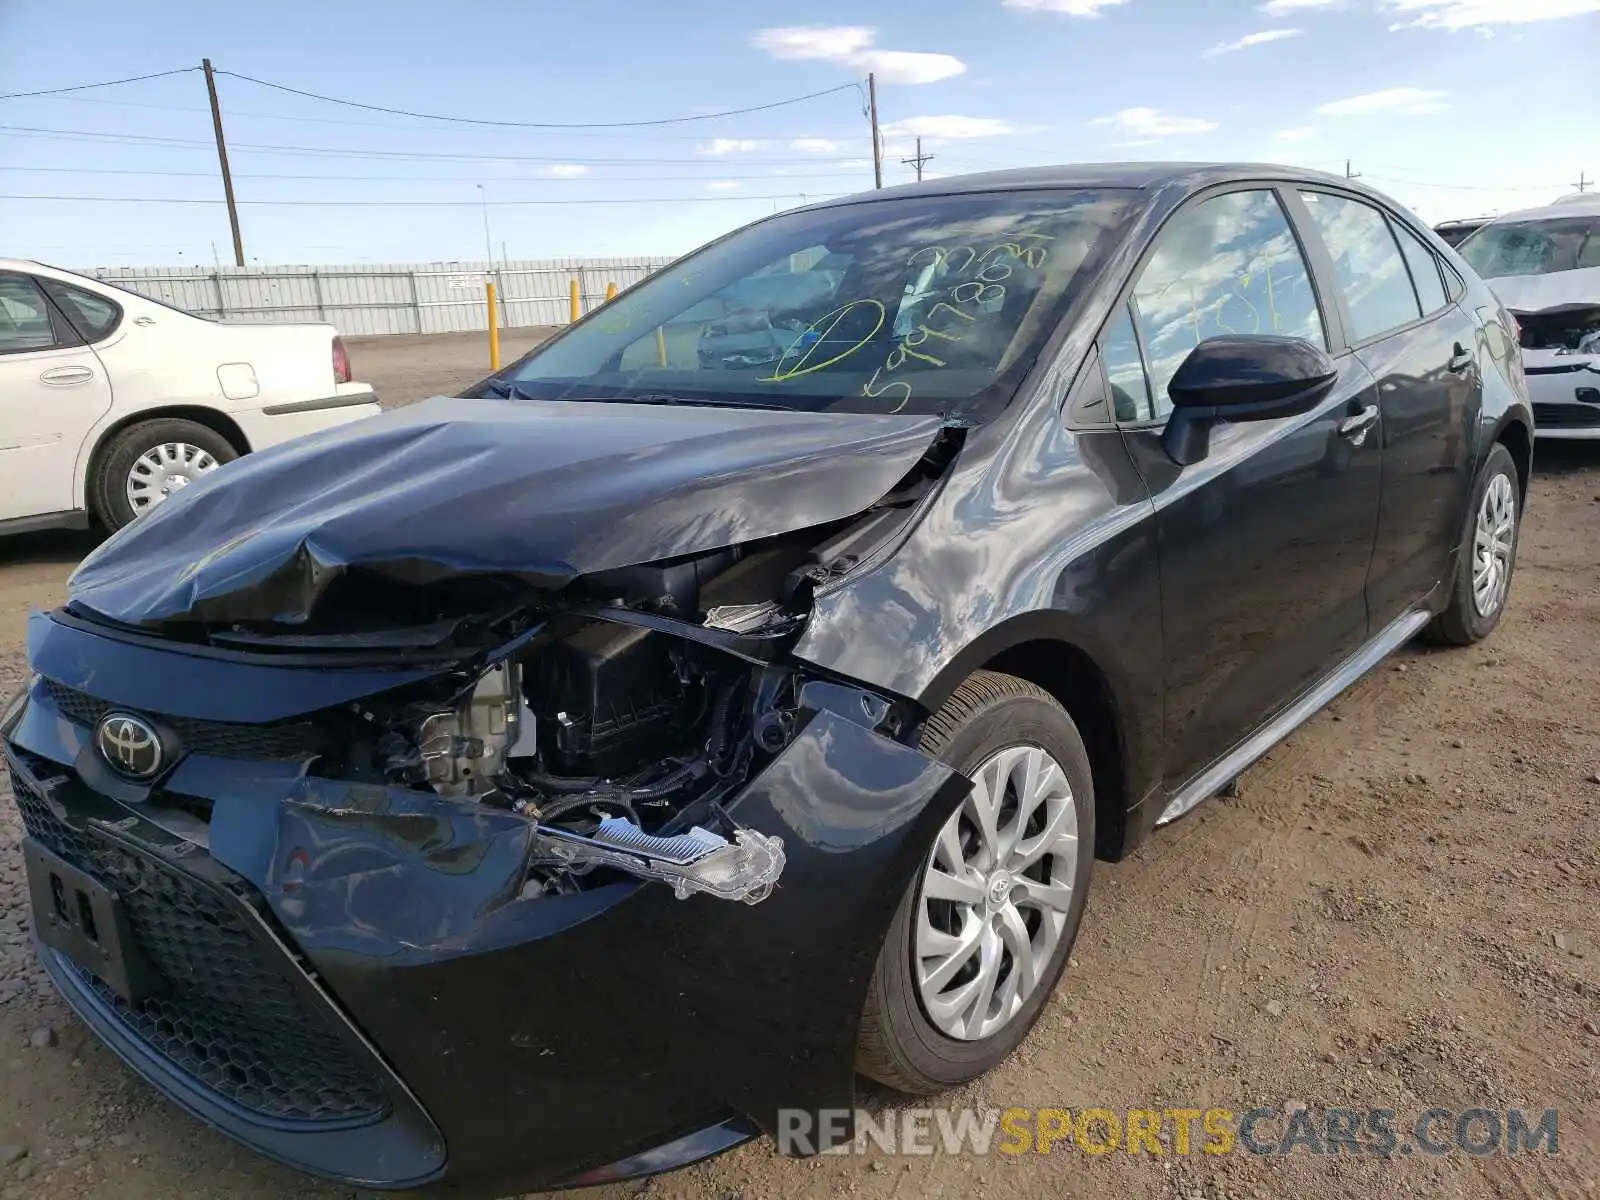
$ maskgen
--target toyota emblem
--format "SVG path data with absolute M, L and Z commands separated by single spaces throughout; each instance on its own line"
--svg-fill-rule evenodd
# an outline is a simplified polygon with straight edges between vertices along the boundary
M 127 714 L 114 712 L 103 717 L 98 725 L 96 737 L 100 754 L 114 771 L 130 780 L 145 781 L 159 774 L 164 764 L 164 751 L 158 734 L 152 726 L 140 718 Z

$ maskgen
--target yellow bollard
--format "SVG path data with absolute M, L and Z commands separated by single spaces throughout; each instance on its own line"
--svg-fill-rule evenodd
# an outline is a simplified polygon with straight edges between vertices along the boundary
M 581 308 L 580 287 L 578 279 L 571 279 L 570 284 L 570 316 L 571 322 L 576 323 L 581 317 Z
M 658 325 L 656 332 L 656 341 L 659 365 L 662 367 L 668 366 L 668 354 L 662 327 Z
M 488 318 L 489 350 L 489 359 L 491 371 L 498 371 L 500 367 L 500 352 L 496 297 L 496 283 L 492 280 L 486 280 L 486 291 Z
M 613 282 L 607 284 L 605 297 L 607 303 L 613 301 L 618 293 L 617 285 Z

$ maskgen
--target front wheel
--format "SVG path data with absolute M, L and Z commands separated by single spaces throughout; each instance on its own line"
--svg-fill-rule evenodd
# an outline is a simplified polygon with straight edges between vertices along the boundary
M 974 780 L 973 791 L 941 828 L 895 913 L 869 988 L 858 1041 L 857 1064 L 862 1073 L 900 1091 L 923 1096 L 977 1078 L 1010 1054 L 1029 1032 L 1063 970 L 1081 922 L 1093 861 L 1095 807 L 1090 765 L 1081 737 L 1069 716 L 1043 689 L 1011 676 L 981 670 L 965 680 L 927 726 L 920 747 Z
M 1472 494 L 1460 558 L 1451 585 L 1448 605 L 1427 630 L 1431 640 L 1459 646 L 1470 645 L 1488 636 L 1498 626 L 1508 598 L 1520 529 L 1520 487 L 1515 463 L 1506 446 L 1496 443 L 1487 457 Z

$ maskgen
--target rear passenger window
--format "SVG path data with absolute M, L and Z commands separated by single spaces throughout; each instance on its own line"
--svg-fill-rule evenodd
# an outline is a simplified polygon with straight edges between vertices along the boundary
M 1429 315 L 1445 307 L 1447 301 L 1437 259 L 1420 240 L 1403 226 L 1395 224 L 1393 228 L 1410 271 L 1424 315 Z
M 1173 217 L 1157 236 L 1153 253 L 1134 288 L 1133 305 L 1147 360 L 1149 380 L 1157 417 L 1172 409 L 1167 386 L 1186 356 L 1203 340 L 1229 334 L 1271 334 L 1301 337 L 1324 349 L 1327 345 L 1318 305 L 1301 252 L 1274 191 L 1259 190 L 1228 193 L 1187 206 Z
M 45 298 L 29 278 L 15 275 L 0 275 L 0 353 L 14 353 L 55 347 L 56 339 Z
M 118 325 L 121 315 L 120 307 L 107 299 L 86 290 L 54 280 L 47 280 L 43 283 L 61 307 L 79 334 L 88 342 L 95 342 L 109 335 Z
M 1417 320 L 1422 315 L 1410 276 L 1384 214 L 1374 207 L 1352 199 L 1323 193 L 1301 192 L 1303 198 L 1333 260 L 1336 275 L 1351 314 L 1353 341 L 1364 341 Z
M 1112 395 L 1116 420 L 1124 423 L 1151 420 L 1155 414 L 1148 382 L 1128 306 L 1119 307 L 1101 340 L 1101 353 Z

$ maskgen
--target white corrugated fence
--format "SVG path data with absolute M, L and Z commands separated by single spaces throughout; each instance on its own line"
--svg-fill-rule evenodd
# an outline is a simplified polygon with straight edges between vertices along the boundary
M 496 281 L 501 328 L 564 324 L 569 321 L 571 282 L 578 281 L 583 313 L 603 303 L 608 284 L 622 290 L 672 261 L 664 256 L 649 258 L 601 258 L 315 266 L 92 268 L 79 271 L 204 317 L 232 322 L 326 321 L 347 335 L 411 334 L 487 330 L 485 280 Z

